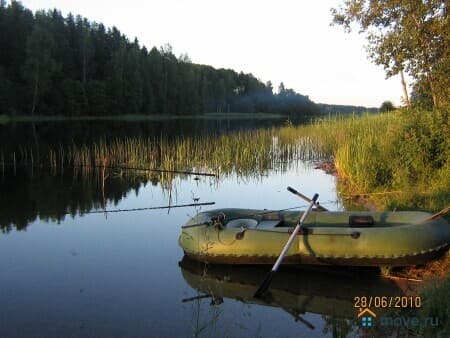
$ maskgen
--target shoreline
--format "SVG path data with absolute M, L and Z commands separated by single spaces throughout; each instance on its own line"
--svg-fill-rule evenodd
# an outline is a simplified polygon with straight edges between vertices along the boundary
M 38 115 L 33 116 L 27 115 L 17 115 L 13 117 L 6 115 L 0 115 L 0 124 L 28 122 L 56 122 L 79 121 L 117 121 L 134 122 L 157 121 L 184 120 L 229 120 L 252 119 L 260 120 L 267 119 L 279 120 L 284 119 L 288 119 L 289 115 L 265 113 L 206 113 L 208 114 L 192 115 L 135 115 L 131 114 L 117 115 L 93 116 L 86 115 L 84 116 L 75 116 L 53 115 L 54 116 Z
M 441 282 L 446 278 L 450 278 L 450 247 L 443 256 L 428 262 L 422 266 L 402 267 L 394 270 L 386 277 L 390 277 L 406 279 L 415 279 L 419 280 L 423 283 L 422 287 L 426 287 L 432 283 L 437 282 L 435 281 Z M 377 203 L 370 199 L 370 193 L 365 194 L 352 194 L 348 195 L 352 201 L 363 206 L 371 211 L 376 211 L 377 207 Z M 322 170 L 326 173 L 333 176 L 338 180 L 340 179 L 334 162 L 334 158 L 316 163 L 315 162 L 314 169 Z

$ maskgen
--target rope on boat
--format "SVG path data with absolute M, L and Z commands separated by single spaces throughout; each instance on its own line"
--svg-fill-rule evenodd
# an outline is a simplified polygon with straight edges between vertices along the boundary
M 267 210 L 255 213 L 248 214 L 244 215 L 241 215 L 237 217 L 228 219 L 227 217 L 227 222 L 253 216 L 257 216 L 262 215 L 275 213 L 283 211 L 285 211 L 302 208 L 303 207 L 305 207 L 305 205 L 300 205 L 302 206 L 297 206 L 283 209 L 273 210 Z M 189 227 L 192 227 L 206 224 L 211 222 L 201 222 L 199 223 L 189 225 Z

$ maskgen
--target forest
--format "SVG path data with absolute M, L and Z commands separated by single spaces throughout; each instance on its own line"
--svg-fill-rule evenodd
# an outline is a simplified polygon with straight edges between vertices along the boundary
M 216 112 L 225 113 L 277 113 L 295 117 L 317 113 L 321 108 L 307 97 L 287 88 L 281 82 L 275 94 L 271 82 L 264 83 L 251 74 L 238 73 L 229 69 L 216 69 L 210 66 L 192 63 L 187 54 L 175 56 L 170 45 L 148 49 L 140 44 L 136 37 L 132 42 L 115 27 L 110 28 L 82 17 L 69 14 L 65 17 L 56 9 L 34 13 L 15 0 L 8 5 L 5 0 L 0 0 L 0 114 L 11 116 L 27 115 L 90 116 L 114 116 L 124 114 L 153 115 L 190 115 Z

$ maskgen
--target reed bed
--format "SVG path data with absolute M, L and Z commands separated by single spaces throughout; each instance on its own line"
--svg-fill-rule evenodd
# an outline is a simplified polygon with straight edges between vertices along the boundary
M 450 130 L 449 115 L 447 111 L 427 111 L 399 110 L 391 113 L 371 115 L 355 115 L 347 117 L 337 116 L 322 119 L 308 125 L 295 128 L 293 132 L 302 135 L 303 139 L 308 138 L 315 152 L 333 158 L 339 180 L 338 189 L 345 194 L 358 194 L 379 192 L 398 191 L 398 194 L 378 195 L 379 207 L 390 208 L 415 208 L 431 210 L 438 210 L 448 205 L 450 198 Z
M 205 135 L 194 137 L 184 137 L 170 138 L 163 136 L 155 138 L 118 138 L 111 140 L 100 139 L 92 144 L 79 145 L 74 142 L 68 147 L 57 146 L 49 149 L 39 159 L 34 149 L 23 149 L 8 155 L 0 154 L 3 163 L 48 166 L 52 168 L 79 167 L 88 172 L 99 167 L 142 167 L 155 169 L 174 170 L 205 171 L 223 175 L 234 173 L 241 175 L 261 174 L 269 168 L 279 167 L 283 163 L 289 163 L 293 160 L 317 159 L 320 155 L 312 148 L 311 138 L 303 138 L 290 127 L 241 131 L 220 135 Z
M 391 142 L 396 130 L 400 124 L 399 118 L 396 114 L 368 115 L 354 115 L 349 117 L 341 116 L 328 117 L 303 128 L 301 132 L 311 138 L 311 143 L 316 145 L 324 156 L 332 157 L 339 177 L 346 182 L 350 189 L 365 192 L 371 191 L 375 187 L 388 185 L 390 173 L 386 165 L 390 160 Z
M 11 154 L 0 154 L 3 168 L 5 163 L 22 164 L 36 164 L 58 168 L 75 166 L 87 171 L 106 166 L 119 168 L 123 166 L 170 170 L 204 171 L 224 175 L 235 173 L 241 176 L 257 176 L 266 173 L 268 168 L 287 169 L 299 160 L 317 161 L 332 158 L 340 179 L 338 189 L 343 188 L 345 193 L 367 193 L 396 190 L 406 192 L 401 199 L 396 196 L 398 207 L 425 207 L 432 202 L 435 209 L 450 199 L 450 132 L 448 112 L 427 112 L 410 110 L 376 115 L 331 116 L 314 121 L 307 125 L 240 131 L 223 135 L 206 134 L 201 136 L 169 138 L 164 136 L 152 138 L 132 137 L 109 140 L 101 139 L 93 144 L 81 145 L 74 143 L 68 147 L 56 146 L 38 155 L 34 149 L 21 149 Z M 162 178 L 170 183 L 174 174 L 167 174 Z M 147 177 L 154 181 L 154 173 L 147 172 Z

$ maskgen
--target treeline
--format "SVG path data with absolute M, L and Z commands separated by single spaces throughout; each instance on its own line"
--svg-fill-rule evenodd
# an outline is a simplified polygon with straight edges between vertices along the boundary
M 130 41 L 115 27 L 107 28 L 101 23 L 90 22 L 85 18 L 70 14 L 64 18 L 58 10 L 30 12 L 20 2 L 12 1 L 8 6 L 4 0 L 0 0 L 0 114 L 13 115 L 63 115 L 78 116 L 82 115 L 157 114 L 194 114 L 215 112 L 270 113 L 280 113 L 294 116 L 317 113 L 320 108 L 308 98 L 280 85 L 278 94 L 274 94 L 271 82 L 265 84 L 250 74 L 239 73 L 226 69 L 215 69 L 209 66 L 193 64 L 185 54 L 177 58 L 172 52 L 170 45 L 149 50 L 139 44 L 138 40 Z
M 318 105 L 320 109 L 323 113 L 330 114 L 353 114 L 351 113 L 361 114 L 369 112 L 370 113 L 377 113 L 381 110 L 379 108 L 371 107 L 358 106 L 344 105 L 322 104 L 320 102 Z

